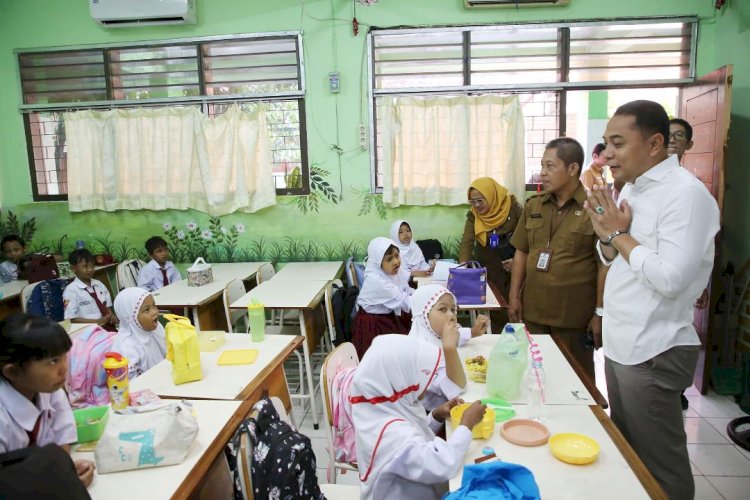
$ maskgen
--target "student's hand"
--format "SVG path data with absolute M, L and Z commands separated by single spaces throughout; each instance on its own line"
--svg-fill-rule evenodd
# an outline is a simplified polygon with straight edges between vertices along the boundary
M 472 337 L 475 337 L 483 335 L 486 333 L 489 323 L 489 318 L 485 315 L 478 315 L 474 324 L 471 329 L 471 333 Z
M 502 261 L 502 265 L 503 269 L 507 272 L 511 272 L 513 260 L 513 258 L 511 258 Z
M 522 304 L 520 298 L 511 298 L 509 304 L 508 313 L 510 321 L 514 323 L 519 323 L 524 321 L 522 317 L 523 313 L 523 309 Z
M 94 461 L 86 460 L 75 460 L 74 463 L 77 475 L 82 482 L 87 487 L 92 483 L 94 475 L 95 467 Z
M 708 306 L 709 298 L 708 290 L 704 289 L 701 295 L 696 301 L 694 306 L 695 308 L 700 310 L 704 309 Z
M 463 399 L 457 397 L 450 400 L 444 403 L 433 410 L 432 415 L 435 420 L 439 422 L 444 422 L 450 415 L 450 410 L 454 407 L 465 402 Z
M 463 414 L 461 419 L 460 424 L 465 426 L 472 430 L 474 426 L 481 422 L 484 416 L 486 409 L 486 405 L 482 404 L 481 401 L 475 401 L 470 407 L 465 410 Z
M 111 321 L 111 315 L 107 314 L 109 315 L 103 316 L 97 321 L 97 325 L 104 327 L 108 325 Z
M 459 337 L 459 327 L 455 316 L 446 321 L 444 325 L 441 335 L 443 349 L 455 349 L 458 347 Z
M 587 327 L 587 332 L 592 333 L 593 339 L 594 349 L 599 349 L 602 345 L 602 317 L 595 314 L 591 319 Z

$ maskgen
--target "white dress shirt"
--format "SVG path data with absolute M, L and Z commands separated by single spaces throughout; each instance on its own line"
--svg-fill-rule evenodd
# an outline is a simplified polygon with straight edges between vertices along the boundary
M 714 263 L 714 238 L 719 229 L 719 210 L 716 202 L 704 185 L 689 172 L 679 166 L 676 155 L 672 155 L 637 178 L 633 185 L 624 188 L 617 201 L 627 200 L 633 212 L 630 234 L 640 244 L 631 251 L 628 263 L 620 254 L 611 262 L 601 256 L 604 263 L 611 266 L 606 281 L 604 292 L 603 345 L 605 356 L 621 364 L 632 365 L 644 362 L 675 346 L 686 345 L 699 345 L 700 341 L 693 325 L 694 304 L 708 282 Z
M 7 260 L 0 264 L 0 277 L 4 277 L 3 281 L 8 281 L 18 279 L 18 265 L 11 261 Z
M 137 286 L 151 292 L 158 290 L 164 287 L 161 268 L 157 262 L 153 259 L 141 269 L 138 275 L 137 282 Z M 182 278 L 179 272 L 171 261 L 167 261 L 163 267 L 167 272 L 167 276 L 169 284 L 182 280 Z
M 95 301 L 90 294 L 91 291 L 95 292 L 100 301 L 108 308 L 112 306 L 112 301 L 110 293 L 104 284 L 100 281 L 95 279 L 91 279 L 91 286 L 87 287 L 80 279 L 76 278 L 65 289 L 63 293 L 64 313 L 64 319 L 98 319 L 102 318 L 101 312 Z

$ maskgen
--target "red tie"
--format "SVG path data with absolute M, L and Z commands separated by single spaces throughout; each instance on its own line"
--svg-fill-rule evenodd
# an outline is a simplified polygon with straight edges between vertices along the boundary
M 110 312 L 106 305 L 103 304 L 94 290 L 90 291 L 89 289 L 86 289 L 86 292 L 94 299 L 99 310 L 103 318 L 111 313 Z M 117 331 L 113 325 L 109 324 L 103 327 L 106 331 Z
M 164 268 L 160 268 L 162 274 L 163 280 L 163 286 L 165 286 L 169 285 L 169 280 L 167 274 L 167 270 Z
M 41 412 L 36 420 L 35 425 L 31 431 L 26 431 L 29 438 L 29 442 L 28 446 L 30 447 L 36 445 L 38 435 L 43 414 Z

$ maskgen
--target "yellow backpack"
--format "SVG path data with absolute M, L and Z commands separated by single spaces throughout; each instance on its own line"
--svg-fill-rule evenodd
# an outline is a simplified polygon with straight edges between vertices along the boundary
M 173 381 L 176 385 L 202 379 L 200 360 L 200 349 L 196 330 L 187 317 L 171 314 L 163 315 L 168 321 L 165 330 L 167 349 L 166 358 L 172 362 L 172 375 Z

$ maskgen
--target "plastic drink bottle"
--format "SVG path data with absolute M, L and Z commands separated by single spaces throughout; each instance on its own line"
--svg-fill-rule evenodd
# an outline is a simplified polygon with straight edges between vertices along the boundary
M 253 299 L 252 303 L 248 305 L 248 314 L 251 337 L 252 342 L 263 342 L 265 338 L 265 324 L 266 320 L 265 315 L 264 305 L 257 301 L 257 299 Z
M 544 390 L 545 378 L 545 374 L 541 361 L 533 360 L 529 369 L 527 378 L 529 394 L 528 392 L 527 418 L 539 421 L 544 421 L 545 399 Z
M 109 390 L 111 406 L 114 410 L 127 408 L 129 404 L 129 388 L 128 365 L 128 359 L 116 352 L 106 352 L 103 366 L 107 375 L 107 385 Z
M 512 325 L 508 324 L 492 349 L 489 356 L 486 381 L 488 394 L 493 397 L 501 398 L 509 401 L 515 399 L 523 379 L 524 373 L 528 365 L 527 358 L 527 343 L 525 338 L 519 336 Z

